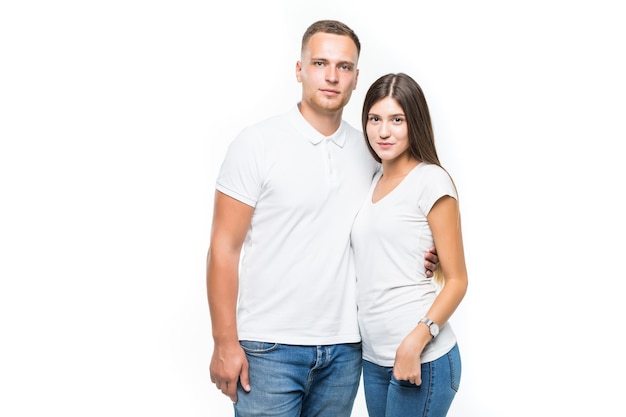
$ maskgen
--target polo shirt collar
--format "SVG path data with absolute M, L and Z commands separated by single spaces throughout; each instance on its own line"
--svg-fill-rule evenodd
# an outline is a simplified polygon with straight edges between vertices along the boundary
M 317 145 L 327 138 L 343 149 L 347 135 L 347 130 L 345 125 L 345 121 L 342 121 L 337 131 L 328 137 L 323 135 L 310 125 L 308 121 L 303 117 L 297 105 L 292 109 L 292 117 L 298 129 L 312 144 Z

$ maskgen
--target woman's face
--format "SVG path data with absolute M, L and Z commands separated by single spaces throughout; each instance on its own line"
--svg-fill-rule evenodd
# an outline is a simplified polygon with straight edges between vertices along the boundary
M 366 134 L 370 145 L 382 161 L 391 161 L 399 157 L 407 152 L 409 147 L 408 127 L 403 109 L 395 99 L 391 97 L 385 97 L 374 104 L 368 113 L 368 119 L 366 127 Z

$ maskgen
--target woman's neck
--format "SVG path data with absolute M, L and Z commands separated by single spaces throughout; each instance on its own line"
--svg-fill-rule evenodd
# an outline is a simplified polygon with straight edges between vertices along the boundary
M 406 176 L 406 175 L 421 162 L 413 158 L 397 158 L 393 160 L 382 161 L 382 168 L 383 176 L 389 179 Z

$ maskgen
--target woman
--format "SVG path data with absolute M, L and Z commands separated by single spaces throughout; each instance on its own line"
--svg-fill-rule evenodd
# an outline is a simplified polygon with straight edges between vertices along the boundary
M 351 236 L 357 271 L 359 322 L 363 343 L 363 376 L 365 397 L 370 417 L 397 416 L 445 416 L 458 389 L 461 372 L 461 362 L 456 337 L 448 321 L 464 297 L 468 281 L 463 248 L 458 199 L 454 181 L 441 166 L 437 155 L 428 107 L 422 91 L 418 84 L 405 73 L 384 75 L 373 83 L 366 94 L 362 115 L 363 130 L 368 148 L 375 160 L 382 163 L 382 170 L 374 178 L 367 198 L 355 220 Z M 426 276 L 421 254 L 436 243 L 440 264 L 434 280 Z

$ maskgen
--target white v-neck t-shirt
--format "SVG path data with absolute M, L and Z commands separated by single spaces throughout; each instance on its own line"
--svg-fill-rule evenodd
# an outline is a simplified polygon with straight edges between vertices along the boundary
M 381 366 L 393 366 L 397 348 L 401 342 L 415 327 L 420 319 L 424 317 L 436 297 L 438 288 L 434 281 L 425 275 L 424 254 L 435 243 L 426 217 L 434 204 L 443 196 L 457 197 L 454 185 L 446 171 L 436 165 L 420 163 L 408 174 L 398 186 L 376 203 L 372 203 L 372 193 L 382 173 L 376 175 L 371 185 L 368 197 L 358 213 L 353 226 L 351 237 L 355 258 L 357 281 L 358 316 L 363 345 L 363 358 Z M 421 356 L 422 363 L 434 360 L 448 352 L 456 344 L 456 337 L 448 323 L 441 327 L 439 336 L 427 345 Z

